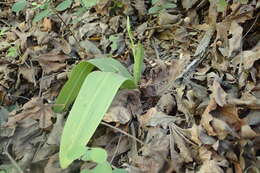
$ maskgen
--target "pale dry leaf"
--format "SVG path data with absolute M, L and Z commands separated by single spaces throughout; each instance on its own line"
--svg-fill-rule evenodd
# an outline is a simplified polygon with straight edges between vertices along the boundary
M 224 172 L 220 166 L 219 166 L 217 161 L 213 160 L 207 160 L 206 162 L 205 160 L 197 173 L 224 173 Z
M 156 106 L 157 110 L 165 113 L 168 114 L 172 111 L 173 111 L 173 109 L 176 105 L 175 98 L 170 94 L 166 94 L 162 95 Z
M 180 16 L 178 15 L 173 15 L 166 12 L 162 12 L 160 13 L 159 14 L 158 19 L 158 23 L 160 26 L 164 25 L 173 24 L 177 23 L 180 18 Z
M 179 135 L 176 131 L 176 129 L 171 126 L 170 128 L 171 134 L 173 138 L 174 142 L 176 145 L 176 146 L 180 152 L 179 154 L 182 158 L 184 162 L 189 163 L 187 162 L 192 162 L 193 160 L 191 153 L 191 150 L 186 146 L 186 142 L 184 141 L 183 137 Z
M 138 120 L 141 126 L 146 127 L 152 126 L 150 127 L 162 126 L 165 130 L 168 127 L 170 123 L 175 122 L 180 119 L 173 116 L 169 116 L 165 114 L 162 112 L 157 111 L 156 108 L 152 108 L 148 110 L 147 113 L 138 117 Z
M 34 84 L 35 87 L 36 85 L 36 81 L 35 76 L 37 73 L 37 68 L 33 67 L 29 67 L 31 68 L 24 66 L 20 66 L 19 69 L 19 75 L 20 73 L 23 77 L 24 78 L 29 82 Z
M 190 53 L 188 52 L 184 52 L 180 54 L 180 58 L 176 61 L 177 60 L 173 60 L 172 65 L 170 71 L 170 77 L 169 81 L 173 81 L 177 79 L 182 73 L 185 69 L 187 65 L 188 65 L 191 58 Z
M 103 120 L 107 122 L 114 122 L 122 124 L 125 124 L 131 120 L 133 116 L 137 115 L 142 112 L 140 97 L 140 93 L 138 91 L 134 90 L 120 90 L 115 97 L 110 107 L 104 117 Z
M 212 111 L 216 109 L 217 108 L 217 104 L 214 98 L 212 96 L 209 103 L 209 104 L 202 115 L 200 123 L 205 129 L 210 136 L 216 136 L 216 134 L 212 126 L 211 125 L 212 119 L 213 121 L 213 116 L 209 113 Z
M 42 31 L 46 32 L 50 32 L 52 29 L 52 22 L 50 18 L 45 17 L 42 23 Z
M 67 55 L 49 54 L 46 54 L 39 56 L 37 59 L 42 68 L 44 72 L 48 74 L 52 72 L 56 72 L 65 67 L 66 65 L 65 60 L 69 58 Z
M 33 98 L 23 106 L 22 111 L 22 112 L 16 115 L 9 118 L 7 123 L 4 125 L 7 127 L 12 127 L 14 126 L 21 121 L 25 119 L 35 119 L 39 120 L 39 127 L 43 129 L 45 129 L 51 126 L 52 124 L 51 118 L 55 115 L 54 114 L 52 110 L 51 105 L 44 105 L 42 99 L 38 97 L 35 97 Z
M 213 92 L 213 97 L 214 97 L 217 104 L 222 107 L 226 104 L 226 98 L 227 94 L 226 93 L 222 88 L 217 78 L 214 79 L 216 80 L 214 80 L 212 88 Z
M 248 70 L 253 67 L 253 66 L 255 62 L 256 61 L 260 59 L 260 45 L 257 45 L 257 46 L 250 50 L 247 50 L 242 52 L 233 58 L 232 63 L 236 66 L 242 62 L 243 64 L 243 68 L 244 66 L 245 70 Z
M 232 34 L 232 36 L 229 40 L 229 57 L 233 57 L 235 55 L 239 52 L 240 52 L 241 47 L 242 45 L 241 41 L 242 41 L 243 28 L 234 20 L 235 21 L 232 21 L 229 32 L 229 34 Z
M 229 134 L 235 137 L 239 138 L 238 134 L 234 131 L 234 129 L 229 126 L 226 122 L 221 120 L 217 118 L 215 118 L 211 121 L 212 127 L 213 127 L 216 134 L 218 138 L 222 140 L 226 138 Z
M 220 108 L 219 109 L 220 113 L 220 117 L 219 118 L 224 120 L 225 121 L 237 130 L 240 129 L 243 124 L 244 124 L 243 120 L 240 119 L 238 113 L 238 108 L 234 105 L 226 105 Z
M 248 125 L 243 125 L 241 128 L 241 137 L 243 137 L 245 139 L 251 139 L 256 137 L 257 135 L 257 133 L 251 129 L 252 128 Z

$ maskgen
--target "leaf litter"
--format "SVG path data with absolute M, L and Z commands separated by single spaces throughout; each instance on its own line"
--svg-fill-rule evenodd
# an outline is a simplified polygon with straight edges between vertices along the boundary
M 80 16 L 76 16 L 75 10 L 81 8 L 77 2 L 72 2 L 72 8 L 58 12 L 59 16 L 53 15 L 32 23 L 35 13 L 30 5 L 18 13 L 11 13 L 12 3 L 0 3 L 0 99 L 1 103 L 0 120 L 0 170 L 7 170 L 17 173 L 17 166 L 26 172 L 78 172 L 85 167 L 93 167 L 92 163 L 75 162 L 65 170 L 60 169 L 58 155 L 59 143 L 67 112 L 58 115 L 52 111 L 53 104 L 62 86 L 68 77 L 71 68 L 82 60 L 110 56 L 120 61 L 131 70 L 133 59 L 126 31 L 126 15 L 130 18 L 135 37 L 143 43 L 145 51 L 145 65 L 139 91 L 122 90 L 118 93 L 103 120 L 115 128 L 100 125 L 88 146 L 105 148 L 108 153 L 108 159 L 114 167 L 124 168 L 130 172 L 196 172 L 200 173 L 245 172 L 259 172 L 259 153 L 260 149 L 259 130 L 260 123 L 259 112 L 260 107 L 259 94 L 260 69 L 259 16 L 259 1 L 234 1 L 226 3 L 215 1 L 182 1 L 178 3 L 168 0 L 155 3 L 142 0 L 127 1 L 105 0 L 98 3 Z M 174 4 L 161 11 L 163 4 Z M 17 52 L 16 56 L 8 56 L 11 50 Z M 151 14 L 152 9 L 155 13 Z

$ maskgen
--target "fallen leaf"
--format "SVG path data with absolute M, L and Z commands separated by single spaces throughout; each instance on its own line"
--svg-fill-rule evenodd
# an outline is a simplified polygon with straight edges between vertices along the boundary
M 103 120 L 107 122 L 115 122 L 121 124 L 125 124 L 129 122 L 132 118 L 132 117 L 137 115 L 142 112 L 141 103 L 140 99 L 139 98 L 140 93 L 138 91 L 132 90 L 120 90 L 114 99 L 110 107 L 104 117 Z
M 56 72 L 65 67 L 66 65 L 65 60 L 69 58 L 67 55 L 55 55 L 49 54 L 46 54 L 39 56 L 37 59 L 43 70 L 46 74 L 48 74 L 52 72 Z
M 39 127 L 43 129 L 45 129 L 51 126 L 52 124 L 51 118 L 55 115 L 54 114 L 52 110 L 51 105 L 44 105 L 42 99 L 38 97 L 35 97 L 33 98 L 23 106 L 22 110 L 23 110 L 22 112 L 16 115 L 9 118 L 8 117 L 8 122 L 6 123 L 5 124 L 6 127 L 11 127 L 15 126 L 15 124 L 25 119 L 35 119 L 39 120 Z
M 241 40 L 242 42 L 243 29 L 236 21 L 232 21 L 231 24 L 229 32 L 232 36 L 229 40 L 229 57 L 234 57 L 234 55 L 235 55 L 241 51 L 241 47 L 242 45 Z

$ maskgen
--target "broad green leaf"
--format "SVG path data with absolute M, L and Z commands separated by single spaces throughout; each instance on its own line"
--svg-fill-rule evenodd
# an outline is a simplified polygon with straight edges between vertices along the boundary
M 92 6 L 98 5 L 96 4 L 100 1 L 98 0 L 81 0 L 81 3 L 84 7 L 89 8 L 94 7 Z
M 104 72 L 96 71 L 89 74 L 83 84 L 68 117 L 62 134 L 59 154 L 61 167 L 66 168 L 74 160 L 79 158 L 84 154 L 85 146 L 89 141 L 98 126 L 103 118 L 117 92 L 121 85 L 127 81 L 134 84 L 134 82 L 130 79 L 114 73 L 112 72 Z M 75 154 L 75 149 L 77 151 Z
M 160 1 L 161 0 L 152 0 L 152 4 L 154 4 Z
M 105 162 L 101 164 L 98 164 L 95 168 L 91 170 L 91 173 L 112 173 L 112 169 L 109 163 L 107 162 Z
M 132 79 L 134 78 L 131 75 L 123 65 L 118 61 L 112 58 L 100 58 L 96 59 L 92 59 L 88 61 L 82 62 L 75 66 L 73 69 L 68 81 L 66 83 L 63 87 L 56 101 L 55 105 L 52 109 L 56 112 L 60 112 L 67 109 L 73 102 L 77 96 L 82 85 L 85 79 L 89 73 L 93 70 L 94 66 L 95 66 L 102 71 L 108 72 L 112 72 L 117 73 L 127 78 Z M 132 83 L 127 82 L 121 87 L 124 88 L 129 88 L 133 89 L 136 88 L 136 85 L 132 85 Z
M 93 169 L 89 170 L 85 169 L 80 172 L 81 173 L 112 173 L 112 169 L 109 163 L 107 162 L 103 162 L 105 163 L 99 164 Z
M 47 10 L 44 10 L 39 13 L 34 17 L 33 22 L 37 22 L 41 20 L 46 17 L 50 16 L 54 13 L 49 9 L 45 9 Z
M 166 3 L 162 5 L 163 10 L 164 9 L 168 9 L 175 8 L 177 7 L 176 4 L 172 3 Z
M 77 96 L 84 81 L 88 74 L 93 70 L 94 66 L 91 64 L 87 62 L 82 62 L 80 63 L 74 67 L 69 77 L 69 79 L 65 84 L 61 90 L 59 95 L 53 108 L 54 111 L 56 112 L 60 112 L 67 109 L 73 102 Z
M 108 157 L 106 150 L 105 150 L 101 148 L 89 148 L 89 150 L 88 148 L 86 152 L 81 158 L 81 160 L 88 161 L 93 161 L 97 163 L 102 163 L 106 161 L 107 159 L 107 155 Z
M 26 7 L 27 3 L 27 1 L 25 0 L 20 0 L 16 2 L 15 2 L 12 7 L 12 11 L 17 12 L 21 11 L 22 10 Z
M 56 8 L 57 11 L 63 11 L 70 7 L 72 3 L 72 0 L 65 0 L 59 4 Z
M 98 68 L 102 71 L 108 72 L 112 72 L 117 73 L 127 78 L 133 78 L 132 76 L 124 66 L 118 61 L 112 58 L 95 58 L 97 59 L 92 59 L 88 61 L 88 62 L 92 64 Z
M 141 43 L 139 42 L 135 48 L 134 54 L 135 52 L 134 59 L 134 68 L 133 70 L 134 74 L 134 78 L 136 85 L 137 85 L 141 78 L 141 75 L 143 67 L 144 51 L 144 49 Z
M 153 14 L 158 13 L 161 9 L 162 11 L 162 7 L 158 5 L 158 6 L 151 7 L 148 11 L 149 14 Z
M 225 11 L 228 4 L 226 1 L 227 0 L 219 0 L 217 4 L 217 11 L 220 12 L 224 12 Z
M 111 172 L 114 173 L 128 173 L 125 169 L 121 169 L 117 168 L 118 169 L 115 169 Z

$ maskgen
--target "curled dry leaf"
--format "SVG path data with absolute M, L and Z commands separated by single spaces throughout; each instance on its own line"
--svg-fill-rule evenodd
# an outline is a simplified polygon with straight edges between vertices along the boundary
M 140 97 L 140 93 L 138 91 L 132 90 L 120 90 L 114 99 L 110 107 L 104 117 L 103 120 L 107 122 L 114 122 L 122 124 L 125 124 L 129 122 L 132 118 L 134 116 L 142 112 Z
M 216 80 L 214 80 L 212 88 L 213 92 L 213 97 L 214 97 L 217 104 L 222 107 L 226 104 L 226 97 L 227 95 L 225 91 L 224 91 L 220 85 L 220 83 L 219 83 L 217 78 L 214 79 Z
M 52 110 L 51 105 L 44 105 L 42 99 L 38 97 L 35 97 L 33 98 L 23 106 L 22 111 L 22 112 L 16 115 L 9 118 L 8 117 L 8 122 L 4 125 L 7 127 L 11 127 L 15 126 L 15 124 L 25 119 L 35 119 L 39 120 L 39 127 L 43 129 L 45 129 L 51 126 L 52 124 L 51 118 L 55 115 L 54 114 Z
M 216 109 L 217 107 L 217 105 L 215 99 L 211 97 L 209 104 L 202 115 L 200 123 L 205 129 L 210 136 L 216 136 L 216 134 L 212 126 L 211 125 L 212 119 L 213 121 L 213 116 L 209 113 L 212 111 Z
M 66 65 L 65 60 L 69 58 L 67 55 L 64 55 L 60 54 L 62 55 L 55 54 L 57 55 L 49 54 L 46 54 L 39 56 L 37 59 L 42 68 L 44 72 L 48 74 L 52 72 L 56 72 L 65 67 Z
M 138 121 L 139 121 L 141 126 L 146 127 L 152 126 L 150 127 L 162 126 L 165 130 L 169 125 L 169 124 L 178 120 L 180 120 L 179 119 L 173 116 L 169 116 L 163 113 L 156 110 L 156 108 L 152 108 L 148 110 L 147 113 L 138 117 Z

